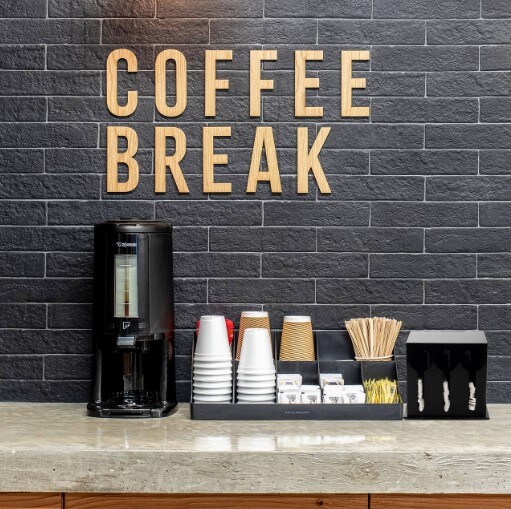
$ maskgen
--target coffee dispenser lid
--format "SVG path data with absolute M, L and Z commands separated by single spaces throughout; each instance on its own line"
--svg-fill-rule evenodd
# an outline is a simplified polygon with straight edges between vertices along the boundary
M 95 225 L 95 231 L 107 231 L 121 233 L 170 233 L 172 229 L 171 225 L 165 222 L 139 219 L 120 219 L 122 220 L 109 221 Z

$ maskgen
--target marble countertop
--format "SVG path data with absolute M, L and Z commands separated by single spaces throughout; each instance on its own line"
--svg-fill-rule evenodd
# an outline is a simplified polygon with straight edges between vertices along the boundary
M 85 404 L 18 404 L 2 403 L 0 407 L 0 492 L 24 491 L 43 492 L 202 493 L 511 493 L 511 405 L 490 405 L 491 420 L 465 421 L 242 421 L 190 421 L 188 405 L 181 405 L 177 413 L 168 418 L 147 420 L 96 419 L 85 416 Z

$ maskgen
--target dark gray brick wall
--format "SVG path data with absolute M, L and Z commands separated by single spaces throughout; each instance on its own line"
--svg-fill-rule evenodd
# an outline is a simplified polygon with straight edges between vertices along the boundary
M 405 321 L 397 351 L 402 366 L 407 331 L 419 328 L 481 329 L 488 332 L 490 359 L 490 400 L 511 402 L 511 3 L 507 0 L 333 0 L 318 3 L 307 0 L 129 0 L 3 0 L 0 9 L 0 400 L 85 401 L 88 396 L 91 366 L 92 224 L 124 216 L 162 219 L 174 223 L 177 369 L 181 399 L 187 399 L 193 325 L 201 313 L 223 313 L 236 320 L 244 309 L 269 309 L 273 328 L 279 328 L 284 314 L 309 313 L 316 329 L 337 329 L 344 319 L 371 314 L 392 316 Z M 218 180 L 233 182 L 233 194 L 204 196 L 201 191 L 204 66 L 204 49 L 232 48 L 234 61 L 219 63 L 218 77 L 230 79 L 230 91 L 218 91 L 217 118 L 207 120 L 232 126 L 232 137 L 217 142 L 229 156 L 229 167 L 217 169 Z M 106 194 L 106 125 L 119 122 L 135 129 L 139 136 L 140 188 L 126 196 Z M 189 101 L 187 111 L 172 123 L 154 111 L 154 55 L 167 47 L 179 48 L 187 56 Z M 166 195 L 153 193 L 154 123 L 178 125 L 186 131 L 188 151 L 182 166 L 192 194 L 180 197 L 169 176 Z M 322 197 L 311 179 L 309 195 L 298 197 L 295 191 L 296 127 L 308 125 L 311 136 L 324 124 L 333 128 L 320 157 L 333 193 Z M 282 196 L 273 196 L 264 182 L 253 196 L 244 193 L 255 128 L 261 122 L 274 128 L 283 188 Z M 128 47 L 138 55 L 138 74 L 120 73 L 120 95 L 135 87 L 140 94 L 138 110 L 126 120 L 113 117 L 106 109 L 106 57 L 115 48 Z M 324 61 L 309 63 L 310 74 L 320 78 L 320 89 L 309 94 L 308 102 L 324 106 L 324 118 L 307 121 L 293 117 L 294 49 L 323 49 Z M 367 78 L 367 89 L 354 91 L 354 103 L 371 105 L 371 119 L 340 119 L 340 49 L 370 50 L 372 61 L 355 63 L 355 74 Z M 279 61 L 263 63 L 264 77 L 275 80 L 275 91 L 263 94 L 261 119 L 248 118 L 249 50 L 277 48 Z M 168 93 L 174 95 L 173 70 L 168 70 Z

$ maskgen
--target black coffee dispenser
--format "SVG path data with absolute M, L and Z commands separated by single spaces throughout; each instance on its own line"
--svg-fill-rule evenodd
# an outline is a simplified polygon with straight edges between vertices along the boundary
M 173 342 L 174 316 L 172 260 L 172 226 L 162 222 L 137 220 L 119 220 L 96 225 L 94 232 L 94 314 L 95 370 L 91 400 L 87 407 L 88 415 L 98 417 L 161 417 L 168 414 L 176 405 L 175 363 Z

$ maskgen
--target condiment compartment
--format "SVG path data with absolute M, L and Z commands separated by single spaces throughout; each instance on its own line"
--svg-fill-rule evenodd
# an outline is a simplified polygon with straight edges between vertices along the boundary
M 212 404 L 191 402 L 191 418 L 198 420 L 398 420 L 403 418 L 403 404 L 247 404 L 234 403 L 236 397 L 237 361 L 233 361 L 233 399 L 231 403 Z M 398 380 L 395 361 L 381 362 L 360 362 L 353 360 L 354 354 L 348 333 L 344 331 L 316 331 L 314 335 L 317 360 L 304 362 L 276 361 L 277 373 L 301 373 L 302 383 L 319 385 L 320 373 L 342 373 L 345 384 L 362 384 L 363 380 L 371 378 L 386 378 Z M 280 345 L 281 331 L 272 331 L 272 337 L 275 359 L 277 359 Z M 237 334 L 232 344 L 234 353 L 236 350 Z

